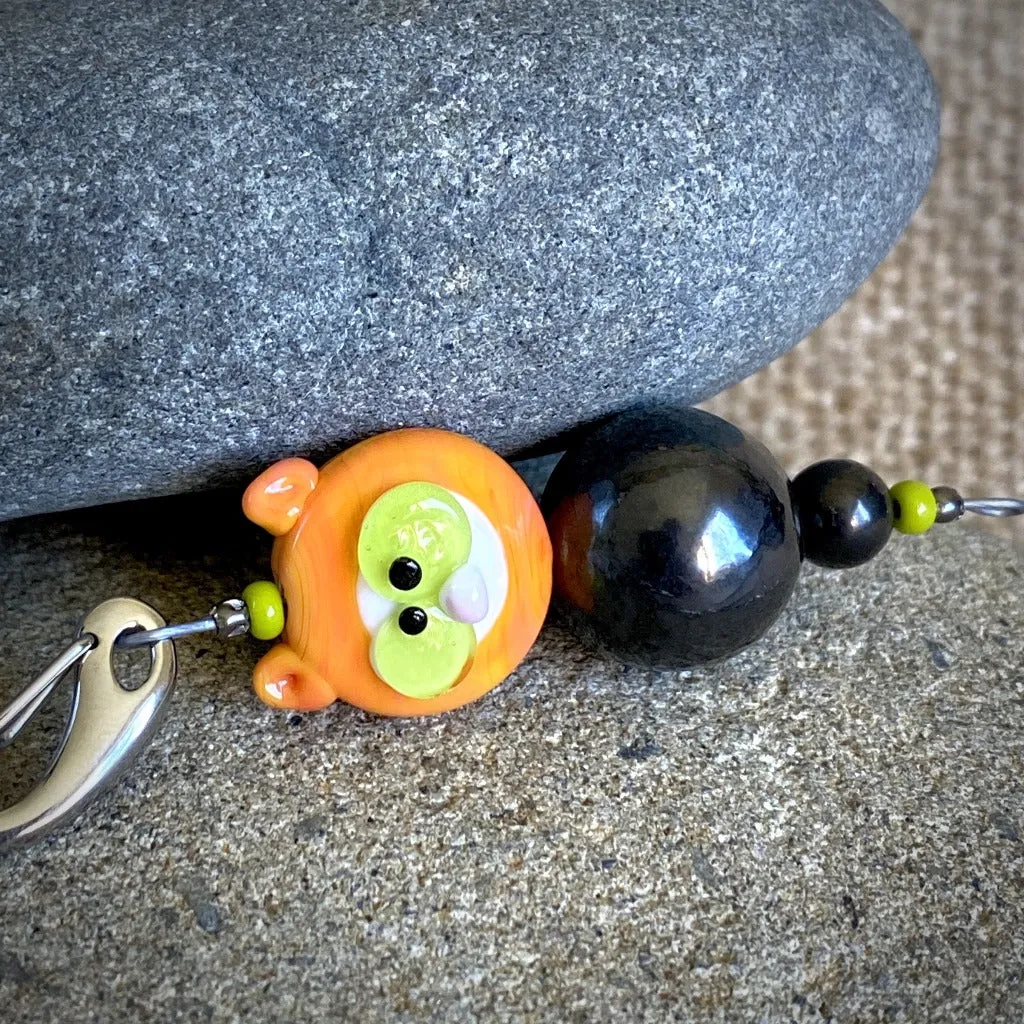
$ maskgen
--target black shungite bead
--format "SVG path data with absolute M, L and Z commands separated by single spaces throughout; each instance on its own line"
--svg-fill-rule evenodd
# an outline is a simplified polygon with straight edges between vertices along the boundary
M 729 656 L 759 638 L 776 619 L 793 590 L 801 564 L 799 541 L 785 473 L 765 448 L 722 419 L 697 409 L 669 406 L 649 406 L 620 415 L 595 431 L 560 459 L 542 497 L 554 547 L 556 596 L 582 639 L 633 664 L 665 668 L 683 668 Z
M 880 477 L 866 466 L 851 460 L 827 460 L 813 465 L 801 472 L 791 483 L 791 494 L 799 526 L 803 554 L 808 560 L 829 568 L 850 568 L 864 563 L 876 555 L 887 543 L 893 527 L 893 508 L 888 489 Z

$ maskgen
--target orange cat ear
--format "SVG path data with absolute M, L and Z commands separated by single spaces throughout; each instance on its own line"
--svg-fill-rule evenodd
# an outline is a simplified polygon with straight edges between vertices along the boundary
M 338 698 L 326 682 L 312 666 L 308 665 L 286 644 L 277 644 L 257 662 L 253 677 L 254 687 L 258 696 L 271 707 L 292 709 L 302 711 L 313 711 L 327 707 Z
M 289 458 L 276 463 L 262 473 L 247 487 L 242 500 L 243 511 L 247 518 L 259 525 L 275 536 L 282 536 L 290 531 L 317 484 L 318 470 L 310 461 L 299 458 Z

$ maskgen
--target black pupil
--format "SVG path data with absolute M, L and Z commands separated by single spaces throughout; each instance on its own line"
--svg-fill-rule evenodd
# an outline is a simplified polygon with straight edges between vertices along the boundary
M 407 591 L 417 588 L 422 579 L 422 571 L 419 565 L 415 560 L 404 556 L 395 559 L 392 563 L 389 570 L 389 579 L 392 586 L 398 590 Z
M 418 635 L 424 631 L 428 622 L 427 614 L 423 609 L 415 606 L 411 606 L 404 609 L 399 616 L 398 623 L 401 630 L 408 635 Z

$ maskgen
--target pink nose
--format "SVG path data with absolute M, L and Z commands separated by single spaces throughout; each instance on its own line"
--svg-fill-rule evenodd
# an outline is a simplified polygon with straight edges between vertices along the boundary
M 453 619 L 462 623 L 473 624 L 480 622 L 486 617 L 489 609 L 489 600 L 485 581 L 479 570 L 475 566 L 465 565 L 454 571 L 442 587 L 440 594 L 440 604 L 444 611 Z

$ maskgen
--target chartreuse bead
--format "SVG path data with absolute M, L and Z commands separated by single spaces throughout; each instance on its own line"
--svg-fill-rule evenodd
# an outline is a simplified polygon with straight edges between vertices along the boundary
M 922 534 L 928 531 L 936 521 L 937 511 L 937 503 L 932 489 L 922 481 L 906 480 L 894 485 L 890 490 L 894 514 L 893 524 L 895 529 L 905 534 Z
M 258 581 L 250 584 L 243 591 L 242 598 L 249 611 L 251 635 L 260 640 L 273 640 L 282 633 L 284 626 L 284 603 L 279 589 L 274 583 L 267 581 Z

